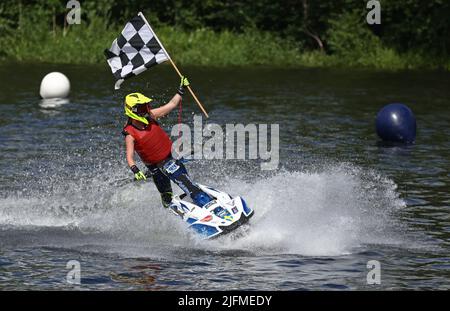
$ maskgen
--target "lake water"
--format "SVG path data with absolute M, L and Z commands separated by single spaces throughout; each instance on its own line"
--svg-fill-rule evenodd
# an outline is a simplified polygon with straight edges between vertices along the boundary
M 186 164 L 194 180 L 244 197 L 255 212 L 245 235 L 203 241 L 190 234 L 179 219 L 161 207 L 155 186 L 151 183 L 117 183 L 132 176 L 126 164 L 121 130 L 124 121 L 122 97 L 129 92 L 140 91 L 155 98 L 156 105 L 169 100 L 174 93 L 179 80 L 170 66 L 160 65 L 125 83 L 119 92 L 113 90 L 113 78 L 105 63 L 94 66 L 17 65 L 0 65 L 0 289 L 42 289 L 224 290 L 235 289 L 251 290 L 416 289 L 450 289 L 450 218 L 449 214 L 450 122 L 450 74 L 443 72 L 400 72 L 262 68 L 246 69 L 182 68 L 211 116 L 205 123 L 280 124 L 280 164 L 277 170 L 261 171 L 259 160 L 194 160 Z M 417 118 L 418 132 L 416 145 L 408 146 L 384 146 L 378 142 L 374 128 L 375 115 L 382 106 L 392 102 L 403 102 L 410 106 Z M 38 99 L 40 81 L 45 74 L 54 70 L 64 72 L 73 83 L 68 103 L 49 104 Z M 66 283 L 67 263 L 75 259 L 81 264 L 81 286 Z M 375 259 L 381 264 L 381 285 L 367 285 L 367 262 Z M 188 94 L 183 103 L 182 122 L 192 124 L 194 115 L 202 114 Z M 178 112 L 174 111 L 161 122 L 169 130 L 178 123 Z

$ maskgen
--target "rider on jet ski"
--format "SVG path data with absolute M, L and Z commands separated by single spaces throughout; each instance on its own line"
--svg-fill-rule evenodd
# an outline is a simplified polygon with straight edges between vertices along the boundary
M 189 82 L 186 77 L 182 77 L 180 85 L 174 97 L 166 104 L 157 108 L 152 108 L 151 105 L 152 100 L 140 93 L 134 93 L 128 94 L 125 98 L 125 115 L 129 116 L 122 133 L 125 137 L 126 149 L 126 159 L 131 170 L 134 174 L 136 180 L 146 180 L 147 176 L 137 167 L 134 161 L 134 152 L 136 152 L 147 167 L 160 194 L 163 206 L 167 208 L 170 204 L 173 196 L 171 184 L 171 180 L 177 184 L 194 202 L 197 206 L 203 206 L 212 200 L 210 196 L 204 192 L 191 180 L 185 167 L 181 161 L 172 157 L 172 142 L 170 138 L 160 126 L 156 120 L 166 115 L 178 106 L 182 100 L 184 93 L 184 86 L 188 86 Z

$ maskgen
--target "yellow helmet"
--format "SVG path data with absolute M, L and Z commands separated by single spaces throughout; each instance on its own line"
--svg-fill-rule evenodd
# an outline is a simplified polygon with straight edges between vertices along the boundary
M 139 116 L 138 113 L 138 108 L 140 105 L 144 105 L 151 102 L 152 100 L 153 99 L 147 97 L 140 93 L 132 93 L 125 96 L 125 104 L 124 106 L 126 115 L 131 118 L 139 121 L 145 124 L 149 124 L 148 120 L 143 116 Z

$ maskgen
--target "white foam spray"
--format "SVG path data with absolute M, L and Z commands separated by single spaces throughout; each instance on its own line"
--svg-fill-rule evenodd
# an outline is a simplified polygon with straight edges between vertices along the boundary
M 235 179 L 227 179 L 218 182 L 220 188 L 234 195 L 241 195 L 255 211 L 247 232 L 237 239 L 229 236 L 212 241 L 201 241 L 185 230 L 185 224 L 174 215 L 161 207 L 158 193 L 153 184 L 131 185 L 116 188 L 110 187 L 99 180 L 93 182 L 98 186 L 81 188 L 77 182 L 52 192 L 18 196 L 10 195 L 0 199 L 0 226 L 31 228 L 59 227 L 64 230 L 81 232 L 90 244 L 96 244 L 95 240 L 90 238 L 94 234 L 103 234 L 115 245 L 131 245 L 141 249 L 141 255 L 151 255 L 156 245 L 168 249 L 175 247 L 202 248 L 221 250 L 239 249 L 265 253 L 289 253 L 318 256 L 343 255 L 363 245 L 374 243 L 400 243 L 398 233 L 399 223 L 394 212 L 406 205 L 398 196 L 395 183 L 373 172 L 369 172 L 349 165 L 340 165 L 315 172 L 282 171 L 274 175 L 251 182 Z

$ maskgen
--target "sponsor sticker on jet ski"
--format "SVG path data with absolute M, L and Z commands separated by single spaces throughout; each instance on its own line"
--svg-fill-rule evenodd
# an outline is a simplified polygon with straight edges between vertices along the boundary
M 179 167 L 175 162 L 176 161 L 170 161 L 165 164 L 164 165 L 164 169 L 167 173 L 172 174 L 177 171 Z
M 211 200 L 211 201 L 207 203 L 202 207 L 206 209 L 208 208 L 217 202 L 215 200 Z
M 213 211 L 215 215 L 223 219 L 232 221 L 233 219 L 232 215 L 225 209 L 221 207 L 218 207 Z

